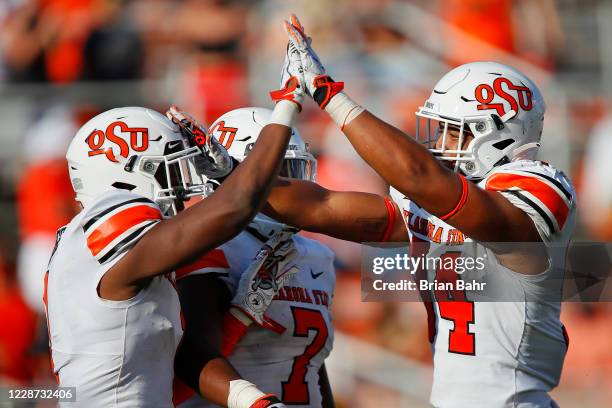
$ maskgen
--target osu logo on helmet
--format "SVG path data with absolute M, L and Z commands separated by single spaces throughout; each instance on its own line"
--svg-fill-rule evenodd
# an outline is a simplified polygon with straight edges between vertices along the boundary
M 508 78 L 498 77 L 493 81 L 493 86 L 486 84 L 479 84 L 475 89 L 475 98 L 481 104 L 476 107 L 480 110 L 495 109 L 501 118 L 506 114 L 503 103 L 491 103 L 496 95 L 508 102 L 510 107 L 517 115 L 519 111 L 519 106 L 525 111 L 530 111 L 533 107 L 532 92 L 528 87 L 521 85 L 514 85 Z M 516 91 L 516 97 L 508 92 L 509 91 Z M 507 91 L 502 88 L 505 83 Z
M 219 121 L 211 126 L 208 133 L 214 136 L 214 132 L 217 131 L 221 133 L 218 135 L 217 140 L 227 149 L 229 149 L 233 142 L 237 132 L 239 128 L 231 127 L 225 127 L 225 121 Z
M 131 128 L 124 122 L 120 121 L 116 121 L 109 124 L 104 131 L 96 129 L 85 139 L 90 149 L 88 156 L 93 156 L 103 154 L 112 162 L 118 163 L 113 146 L 119 148 L 119 155 L 125 158 L 128 158 L 130 148 L 136 152 L 142 152 L 148 149 L 148 128 Z M 125 138 L 118 135 L 117 132 L 125 133 L 129 133 L 129 146 Z M 103 148 L 106 139 L 115 145 L 104 149 Z

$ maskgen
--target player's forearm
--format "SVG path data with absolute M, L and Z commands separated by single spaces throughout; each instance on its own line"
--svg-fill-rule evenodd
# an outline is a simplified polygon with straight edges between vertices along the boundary
M 162 222 L 151 230 L 135 247 L 132 252 L 142 254 L 133 260 L 145 260 L 129 267 L 134 280 L 138 280 L 170 271 L 227 241 L 240 232 L 256 214 L 265 202 L 272 183 L 276 178 L 290 135 L 290 127 L 274 124 L 266 126 L 252 151 L 247 158 L 222 184 L 214 194 L 168 220 Z M 150 257 L 153 252 L 156 256 Z
M 344 127 L 344 133 L 359 154 L 386 182 L 406 196 L 434 214 L 444 214 L 449 211 L 448 203 L 457 201 L 461 194 L 461 183 L 456 174 L 443 167 L 428 150 L 400 130 L 385 122 L 366 111 Z
M 199 378 L 199 390 L 201 395 L 209 401 L 220 406 L 227 406 L 229 394 L 229 385 L 230 381 L 239 380 L 241 377 L 225 358 L 217 358 L 208 362 L 201 371 Z
M 265 126 L 255 146 L 244 161 L 229 178 L 225 180 L 215 194 L 221 194 L 218 200 L 231 207 L 233 220 L 228 219 L 227 228 L 238 231 L 242 230 L 244 226 L 261 208 L 265 202 L 278 173 L 281 161 L 284 156 L 290 134 L 290 127 L 272 124 Z
M 268 200 L 261 212 L 277 220 L 300 229 L 310 230 L 320 228 L 326 220 L 322 213 L 325 203 L 327 199 L 328 191 L 316 184 L 310 182 L 279 178 L 271 190 Z
M 367 111 L 366 111 L 344 127 L 344 133 L 361 157 L 388 183 L 406 195 L 418 195 L 422 190 L 427 188 L 427 184 L 422 180 L 431 180 L 442 173 L 439 163 L 435 159 L 428 151 L 400 130 L 381 120 Z
M 383 197 L 373 194 L 354 192 L 346 192 L 330 191 L 312 182 L 293 180 L 280 179 L 270 193 L 267 205 L 263 208 L 264 213 L 282 222 L 307 231 L 325 234 L 337 238 L 356 242 L 379 241 L 383 236 L 389 220 L 389 213 Z
M 282 160 L 284 156 L 291 133 L 291 126 L 298 111 L 298 104 L 287 100 L 280 100 L 273 111 L 269 124 L 263 128 L 255 145 L 241 165 L 224 181 L 222 185 L 212 197 L 223 205 L 228 205 L 234 213 L 231 219 L 226 219 L 226 229 L 231 231 L 231 237 L 244 228 L 244 227 L 261 208 L 266 201 L 272 186 L 276 181 Z
M 386 180 L 392 186 L 407 195 L 415 195 L 422 189 L 427 187 L 417 181 L 431 176 L 435 173 L 439 173 L 442 169 L 433 156 L 424 148 L 400 130 L 381 120 L 366 110 L 354 101 L 344 92 L 334 92 L 333 87 L 340 88 L 344 86 L 342 82 L 335 82 L 327 77 L 327 85 L 315 86 L 314 99 L 329 115 L 345 134 L 360 156 Z
M 226 359 L 220 357 L 208 361 L 200 372 L 196 384 L 190 385 L 193 389 L 197 389 L 200 395 L 213 404 L 220 406 L 232 408 L 247 408 L 275 406 L 262 400 L 277 400 L 273 395 L 267 394 L 258 389 L 256 385 L 242 379 L 237 372 Z M 181 399 L 179 404 L 185 401 Z

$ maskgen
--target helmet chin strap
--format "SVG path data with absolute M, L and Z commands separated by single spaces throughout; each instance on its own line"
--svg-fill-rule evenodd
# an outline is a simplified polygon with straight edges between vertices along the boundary
M 531 142 L 518 147 L 508 155 L 505 156 L 492 166 L 491 169 L 486 172 L 486 174 L 480 177 L 474 177 L 467 174 L 462 170 L 458 171 L 471 181 L 477 182 L 483 179 L 495 168 L 511 161 L 518 160 L 534 160 L 541 144 L 538 142 Z
M 518 147 L 513 151 L 513 160 L 521 160 L 525 159 L 530 160 L 534 160 L 538 150 L 541 145 L 539 142 L 531 142 L 533 143 L 528 143 Z

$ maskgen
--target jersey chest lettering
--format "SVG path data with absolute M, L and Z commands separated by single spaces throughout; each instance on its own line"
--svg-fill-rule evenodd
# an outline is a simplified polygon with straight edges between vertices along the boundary
M 444 225 L 438 225 L 435 223 L 431 222 L 429 218 L 423 217 L 413 212 L 403 209 L 402 212 L 409 229 L 414 233 L 427 237 L 430 242 L 439 243 L 444 243 L 448 245 L 461 245 L 465 242 L 466 238 L 462 232 L 455 228 L 450 228 Z
M 281 301 L 287 301 L 299 303 L 322 305 L 328 308 L 330 296 L 327 292 L 319 289 L 310 289 L 298 286 L 285 286 L 280 289 L 278 293 L 274 298 L 274 300 Z

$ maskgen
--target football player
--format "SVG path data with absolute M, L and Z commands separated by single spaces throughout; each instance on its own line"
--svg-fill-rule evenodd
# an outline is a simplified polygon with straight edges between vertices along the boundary
M 197 128 L 187 115 L 175 109 L 168 111 L 170 119 L 150 109 L 134 107 L 113 109 L 96 116 L 80 129 L 69 146 L 67 157 L 71 181 L 82 210 L 67 226 L 60 229 L 45 279 L 44 299 L 47 313 L 53 369 L 61 386 L 76 387 L 76 405 L 86 407 L 172 407 L 173 365 L 183 380 L 219 404 L 231 407 L 281 407 L 276 398 L 264 394 L 248 381 L 243 381 L 229 365 L 193 345 L 199 340 L 183 333 L 178 295 L 173 280 L 174 272 L 231 238 L 244 228 L 265 201 L 272 181 L 278 173 L 291 133 L 291 125 L 300 107 L 301 89 L 288 87 L 275 92 L 276 105 L 269 125 L 264 128 L 248 159 L 210 197 L 183 211 L 183 201 L 206 193 L 205 185 L 195 181 L 200 173 L 217 177 L 224 177 L 231 171 L 232 161 L 227 152 L 214 138 L 207 137 L 204 129 Z
M 209 346 L 219 348 L 244 379 L 256 383 L 261 389 L 279 396 L 284 404 L 300 407 L 333 407 L 333 400 L 323 360 L 331 353 L 333 341 L 333 329 L 330 309 L 335 286 L 335 274 L 332 251 L 319 242 L 294 234 L 292 240 L 297 255 L 293 262 L 299 271 L 287 280 L 274 299 L 259 305 L 261 310 L 268 310 L 263 318 L 254 318 L 252 312 L 245 313 L 245 308 L 230 301 L 246 271 L 250 270 L 249 261 L 267 240 L 279 233 L 295 230 L 263 214 L 258 214 L 242 233 L 208 254 L 197 267 L 180 271 L 176 276 L 187 327 L 196 326 L 201 332 L 217 334 L 206 336 L 214 343 Z M 265 127 L 271 119 L 272 111 L 262 108 L 240 108 L 221 115 L 210 128 L 209 133 L 223 144 L 233 158 L 245 163 Z M 297 131 L 293 129 L 280 174 L 289 179 L 315 181 L 316 161 Z M 196 396 L 177 406 L 181 408 L 217 406 Z M 277 250 L 273 258 L 284 257 Z M 260 325 L 252 325 L 253 320 Z
M 568 343 L 565 330 L 559 319 L 561 301 L 552 297 L 538 298 L 542 287 L 560 294 L 565 252 L 574 226 L 575 191 L 567 177 L 548 164 L 535 160 L 542 132 L 545 106 L 539 90 L 525 75 L 508 66 L 491 62 L 478 62 L 462 65 L 450 71 L 436 84 L 429 98 L 417 113 L 418 121 L 425 121 L 425 126 L 417 126 L 417 141 L 379 119 L 351 100 L 343 91 L 343 84 L 328 77 L 299 21 L 293 16 L 284 26 L 289 34 L 289 53 L 300 54 L 302 65 L 286 64 L 282 77 L 302 73 L 308 93 L 336 122 L 362 158 L 391 185 L 391 199 L 370 194 L 330 191 L 307 181 L 283 180 L 272 192 L 266 212 L 277 219 L 300 228 L 359 242 L 411 240 L 412 254 L 440 257 L 440 253 L 468 246 L 486 254 L 486 271 L 512 294 L 512 302 L 473 302 L 472 293 L 434 290 L 423 294 L 430 318 L 430 339 L 434 356 L 434 379 L 430 402 L 437 407 L 556 407 L 548 392 L 558 384 Z M 443 273 L 448 281 L 459 278 L 453 270 L 424 270 L 430 282 Z M 511 246 L 496 243 L 530 243 Z

